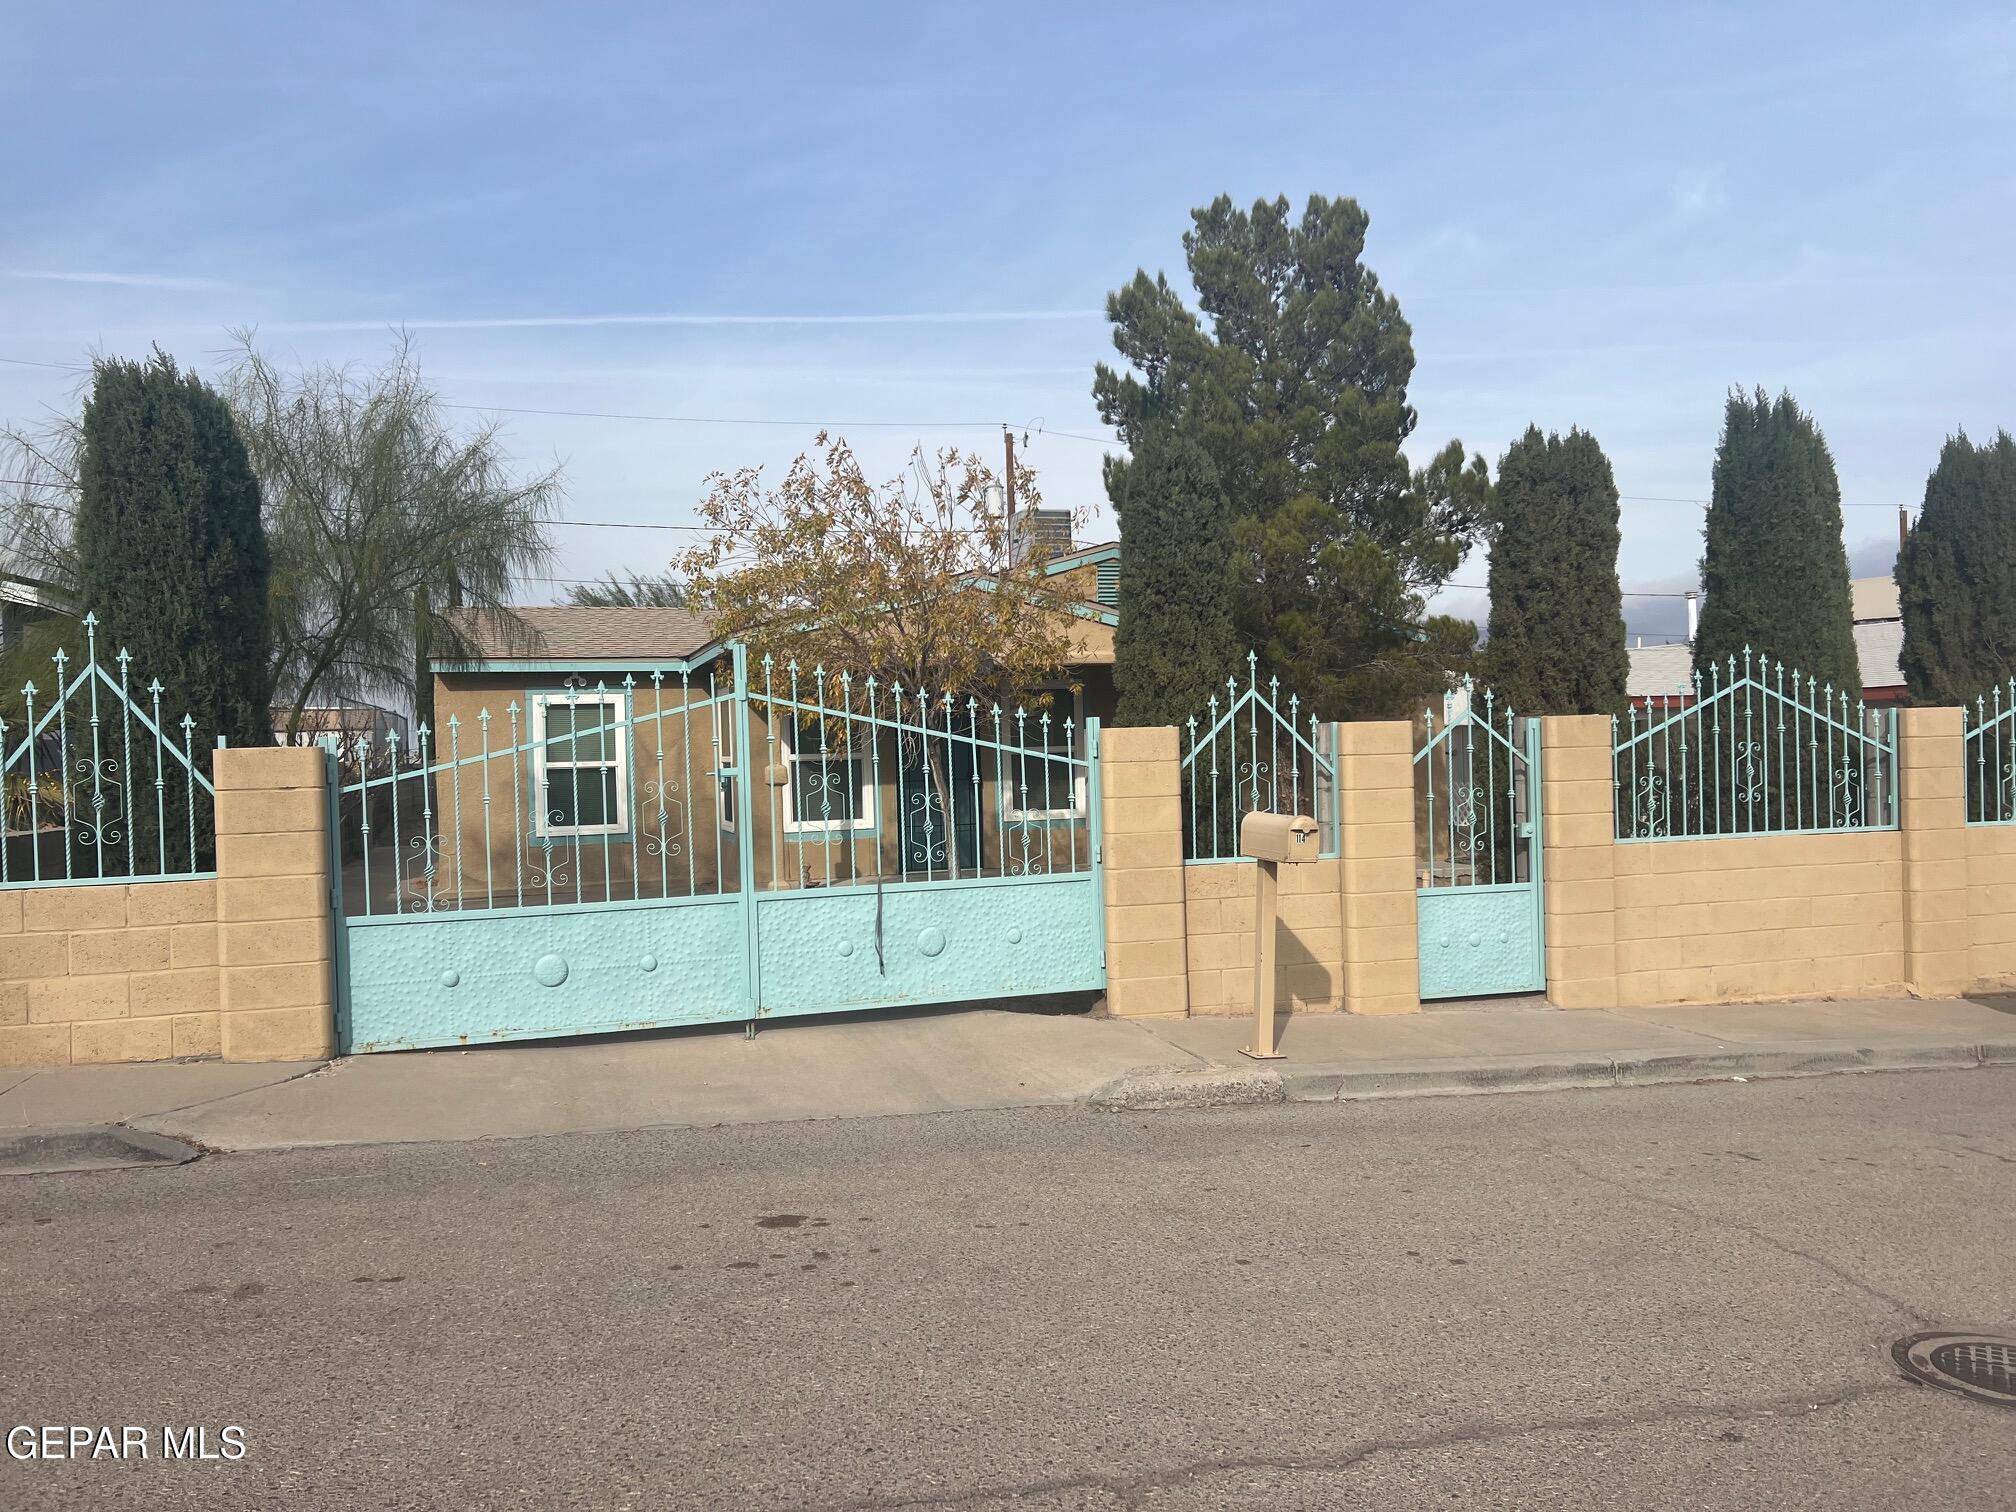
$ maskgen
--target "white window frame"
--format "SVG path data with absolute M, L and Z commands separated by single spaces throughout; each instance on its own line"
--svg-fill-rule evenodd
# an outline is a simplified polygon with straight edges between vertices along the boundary
M 599 690 L 574 693 L 528 693 L 533 748 L 532 773 L 534 801 L 533 832 L 538 838 L 627 836 L 631 830 L 628 797 L 632 739 L 627 691 Z M 551 822 L 549 769 L 564 775 L 571 771 L 597 771 L 613 767 L 615 777 L 614 822 L 597 825 L 559 825 Z M 577 708 L 600 704 L 611 710 L 606 737 L 611 751 L 607 760 L 590 762 L 550 762 L 547 743 L 548 709 L 555 706 Z
M 1004 820 L 1011 822 L 1050 820 L 1081 820 L 1087 817 L 1089 809 L 1088 771 L 1082 766 L 1074 768 L 1072 803 L 1067 807 L 1020 809 L 1015 804 L 1016 781 L 1022 759 L 1020 755 L 1004 750 L 1002 759 L 1018 763 L 1002 776 L 1009 789 L 1004 798 Z M 1066 687 L 1032 689 L 1035 693 L 1048 692 L 1052 694 L 1051 727 L 1054 733 L 1060 722 L 1059 704 L 1066 706 L 1063 717 L 1072 720 L 1071 743 L 1064 753 L 1074 757 L 1081 756 L 1080 746 L 1085 737 L 1082 691 Z M 1043 727 L 1038 722 L 1034 728 L 1040 736 Z M 1022 727 L 1026 733 L 1028 722 L 1024 721 Z
M 737 829 L 737 811 L 743 799 L 738 793 L 736 808 L 731 808 L 729 799 L 731 783 L 721 776 L 722 770 L 736 767 L 734 741 L 736 737 L 736 705 L 724 699 L 708 705 L 716 742 L 717 758 L 713 778 L 715 791 L 714 800 L 718 830 L 725 834 L 735 834 Z M 742 773 L 742 785 L 746 790 L 750 783 L 750 773 Z M 690 729 L 690 705 L 687 714 Z
M 838 755 L 830 751 L 823 754 L 826 763 L 841 761 L 854 766 L 857 784 L 856 816 L 852 819 L 798 818 L 797 814 L 799 791 L 796 787 L 794 769 L 801 759 L 795 747 L 800 735 L 794 722 L 786 718 L 780 736 L 785 772 L 783 811 L 783 830 L 786 835 L 808 834 L 821 835 L 871 833 L 877 830 L 877 799 L 871 766 L 857 745 L 850 755 Z M 815 764 L 821 760 L 821 753 L 814 749 L 801 758 Z

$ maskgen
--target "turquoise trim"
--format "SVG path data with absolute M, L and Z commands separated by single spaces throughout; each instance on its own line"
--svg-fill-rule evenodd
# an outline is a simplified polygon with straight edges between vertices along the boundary
M 0 884 L 0 891 L 34 888 L 98 886 L 103 885 L 136 885 L 211 880 L 219 875 L 213 870 L 209 871 L 163 874 L 151 873 L 97 877 L 52 877 L 11 880 Z

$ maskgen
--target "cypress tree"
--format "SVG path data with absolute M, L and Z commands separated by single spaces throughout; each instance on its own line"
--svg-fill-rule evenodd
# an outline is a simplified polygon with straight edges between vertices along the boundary
M 1617 561 L 1620 539 L 1618 494 L 1609 461 L 1593 436 L 1574 428 L 1564 437 L 1532 427 L 1510 447 L 1499 464 L 1497 517 L 1491 546 L 1489 638 L 1482 660 L 1485 677 L 1503 704 L 1525 713 L 1585 714 L 1622 712 L 1628 663 Z
M 1229 507 L 1209 457 L 1194 440 L 1166 425 L 1145 429 L 1116 497 L 1122 544 L 1115 678 L 1118 695 L 1117 722 L 1122 725 L 1180 725 L 1203 712 L 1208 698 L 1238 669 L 1242 653 L 1234 621 L 1234 584 L 1228 569 L 1232 545 Z
M 1731 392 L 1715 463 L 1702 566 L 1704 596 L 1693 665 L 1704 677 L 1712 663 L 1726 674 L 1732 655 L 1741 674 L 1746 649 L 1839 691 L 1858 694 L 1861 688 L 1838 483 L 1831 454 L 1815 422 L 1786 392 L 1773 401 L 1760 389 L 1753 395 Z
M 2016 440 L 2002 430 L 1990 444 L 1976 446 L 1962 433 L 1948 439 L 1927 482 L 1920 518 L 1906 541 L 1895 569 L 1904 628 L 1902 667 L 1913 698 L 1924 703 L 1965 703 L 2016 676 Z
M 196 755 L 222 735 L 234 746 L 272 743 L 268 601 L 270 565 L 258 486 L 232 415 L 220 395 L 158 351 L 147 361 L 100 360 L 84 407 L 77 534 L 80 602 L 97 614 L 101 660 L 126 648 L 136 684 L 160 680 L 164 722 L 178 742 L 182 715 L 193 715 Z

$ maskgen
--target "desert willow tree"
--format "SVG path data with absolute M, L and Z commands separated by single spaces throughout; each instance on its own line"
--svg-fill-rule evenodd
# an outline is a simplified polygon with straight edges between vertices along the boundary
M 709 617 L 718 635 L 739 638 L 780 669 L 847 671 L 858 688 L 869 678 L 907 701 L 977 698 L 984 707 L 1038 708 L 1045 697 L 1029 691 L 1058 678 L 1071 658 L 1072 605 L 1047 581 L 1040 560 L 1012 561 L 1006 522 L 985 506 L 995 475 L 974 455 L 916 450 L 903 477 L 872 485 L 846 441 L 820 432 L 813 452 L 799 455 L 779 482 L 767 485 L 757 467 L 710 475 L 699 513 L 710 534 L 673 563 L 695 610 Z M 942 813 L 953 812 L 941 750 L 905 751 L 922 757 Z M 1033 471 L 1017 465 L 1016 492 L 1033 508 L 1039 502 Z
M 374 370 L 324 364 L 283 371 L 241 334 L 225 387 L 264 489 L 273 557 L 272 618 L 275 685 L 284 700 L 284 729 L 290 742 L 301 737 L 309 708 L 333 701 L 409 695 L 420 723 L 432 721 L 431 658 L 474 655 L 472 632 L 486 620 L 504 642 L 531 639 L 508 609 L 514 583 L 551 560 L 547 529 L 562 498 L 558 469 L 520 476 L 494 423 L 463 432 L 448 424 L 404 337 Z
M 279 368 L 242 334 L 219 383 L 259 481 L 270 559 L 271 680 L 276 702 L 273 725 L 290 743 L 313 731 L 306 711 L 350 699 L 412 701 L 419 720 L 431 722 L 430 657 L 470 654 L 472 630 L 482 623 L 504 644 L 532 639 L 508 609 L 512 583 L 550 561 L 547 527 L 563 497 L 558 469 L 521 477 L 493 424 L 460 431 L 447 422 L 404 337 L 376 369 L 321 365 L 295 371 Z M 0 566 L 76 595 L 81 587 L 77 502 L 83 450 L 82 418 L 74 415 L 0 432 Z M 47 633 L 29 640 L 38 673 L 55 641 Z M 12 664 L 0 670 L 17 687 Z

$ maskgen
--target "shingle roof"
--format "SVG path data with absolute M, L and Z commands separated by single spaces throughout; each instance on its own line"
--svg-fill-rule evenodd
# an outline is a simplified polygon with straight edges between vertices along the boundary
M 1628 653 L 1627 696 L 1634 698 L 1685 694 L 1691 687 L 1692 646 L 1682 643 L 1630 647 Z
M 519 606 L 511 611 L 514 623 L 464 610 L 448 612 L 474 646 L 479 660 L 642 661 L 689 658 L 713 640 L 706 619 L 685 609 L 648 607 Z M 463 661 L 463 657 L 443 654 L 432 658 L 438 663 Z
M 1628 649 L 1627 696 L 1634 698 L 1684 695 L 1692 691 L 1692 647 L 1685 643 L 1633 647 Z M 1899 666 L 1903 638 L 1901 621 L 1891 620 L 1855 624 L 1853 632 L 1863 690 L 1903 687 L 1905 682 Z

